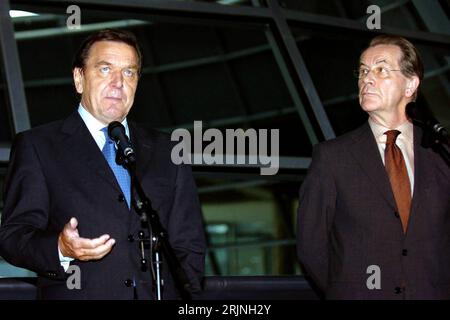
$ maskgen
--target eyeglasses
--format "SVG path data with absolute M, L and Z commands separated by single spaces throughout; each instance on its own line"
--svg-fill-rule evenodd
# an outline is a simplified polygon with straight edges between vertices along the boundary
M 399 69 L 390 69 L 384 66 L 375 66 L 371 68 L 370 69 L 366 67 L 360 67 L 359 70 L 355 70 L 354 73 L 355 77 L 359 79 L 363 79 L 372 71 L 375 77 L 382 79 L 388 78 L 390 76 L 390 72 L 395 71 L 402 71 Z

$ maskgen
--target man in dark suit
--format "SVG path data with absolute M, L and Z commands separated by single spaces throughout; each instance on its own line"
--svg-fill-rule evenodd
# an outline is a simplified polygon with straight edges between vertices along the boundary
M 5 182 L 4 209 L 0 231 L 0 255 L 13 264 L 37 272 L 40 297 L 46 299 L 155 299 L 155 288 L 150 270 L 152 257 L 148 248 L 148 242 L 139 240 L 149 236 L 135 209 L 134 202 L 136 194 L 127 171 L 115 162 L 115 148 L 104 129 L 114 120 L 123 124 L 136 152 L 136 168 L 137 176 L 168 234 L 169 241 L 188 278 L 194 294 L 199 291 L 204 269 L 205 242 L 197 193 L 190 166 L 174 165 L 171 159 L 171 136 L 154 131 L 145 131 L 125 118 L 132 107 L 141 69 L 141 54 L 134 35 L 120 30 L 102 30 L 90 36 L 84 41 L 74 59 L 73 76 L 76 89 L 82 98 L 77 111 L 64 120 L 55 122 L 18 134 L 12 147 L 10 163 Z M 163 299 L 176 299 L 180 296 L 163 255 L 162 259 Z M 79 269 L 79 286 L 72 276 Z M 74 266 L 71 276 L 64 272 Z M 146 259 L 148 264 L 142 264 L 142 259 Z
M 373 39 L 367 49 L 361 54 L 358 73 L 359 101 L 362 109 L 368 113 L 370 119 L 363 126 L 342 136 L 315 146 L 309 171 L 300 191 L 298 214 L 298 257 L 307 275 L 327 299 L 450 299 L 450 169 L 437 153 L 421 145 L 423 131 L 409 121 L 405 114 L 405 108 L 408 103 L 415 100 L 419 84 L 423 77 L 423 66 L 418 52 L 410 42 L 401 37 L 381 35 Z

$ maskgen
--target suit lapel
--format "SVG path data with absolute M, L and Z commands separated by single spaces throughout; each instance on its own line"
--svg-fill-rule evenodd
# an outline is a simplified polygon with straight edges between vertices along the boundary
M 152 154 L 154 151 L 152 140 L 148 137 L 146 131 L 140 128 L 133 123 L 129 121 L 130 137 L 132 145 L 133 144 L 136 155 L 136 176 L 150 201 L 151 203 L 151 196 L 148 192 L 148 190 L 144 184 L 144 182 L 150 183 L 153 181 L 148 176 L 152 174 L 153 166 L 150 165 L 152 158 Z M 130 228 L 133 230 L 140 227 L 144 227 L 139 219 L 136 219 L 131 222 Z M 134 202 L 137 196 L 136 191 L 133 187 L 132 189 L 132 201 Z
M 354 158 L 356 159 L 362 169 L 372 182 L 376 189 L 393 209 L 397 210 L 389 179 L 382 161 L 377 144 L 369 125 L 368 122 L 363 126 L 362 126 L 353 138 L 354 142 L 349 149 Z
M 426 149 L 421 146 L 422 136 L 422 131 L 416 126 L 414 126 L 413 140 L 414 146 L 414 185 L 412 201 L 411 206 L 411 216 L 413 216 L 413 213 L 417 211 L 418 205 L 424 201 L 420 199 L 422 194 L 426 191 L 426 187 L 428 184 L 424 170 L 424 168 L 426 165 Z
M 138 127 L 133 123 L 129 122 L 131 141 L 134 147 L 136 154 L 136 174 L 140 181 L 146 172 L 147 174 L 150 169 L 149 165 L 152 157 L 151 156 L 152 144 L 151 140 L 146 136 L 146 132 Z
M 120 187 L 109 165 L 98 147 L 89 131 L 79 115 L 78 112 L 74 112 L 70 117 L 65 120 L 61 129 L 62 133 L 64 133 L 64 137 L 62 145 L 62 154 L 70 155 L 70 160 L 80 162 L 79 171 L 76 173 L 81 175 L 84 170 L 87 177 L 97 177 L 101 180 L 109 185 L 119 193 L 121 193 Z

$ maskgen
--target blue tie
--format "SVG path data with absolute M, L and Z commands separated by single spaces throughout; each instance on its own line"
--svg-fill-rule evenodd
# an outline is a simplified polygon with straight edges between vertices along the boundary
M 112 170 L 121 189 L 127 202 L 128 207 L 130 208 L 131 198 L 131 181 L 130 176 L 127 170 L 122 166 L 117 164 L 115 160 L 116 158 L 116 152 L 115 143 L 110 138 L 107 132 L 107 126 L 101 130 L 104 133 L 106 140 L 105 144 L 102 150 L 102 152 Z

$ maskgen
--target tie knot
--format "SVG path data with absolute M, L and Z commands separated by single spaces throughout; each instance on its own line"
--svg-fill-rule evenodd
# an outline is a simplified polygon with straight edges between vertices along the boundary
M 397 130 L 389 130 L 384 133 L 387 137 L 386 145 L 387 144 L 395 144 L 395 142 L 398 136 L 401 132 Z

